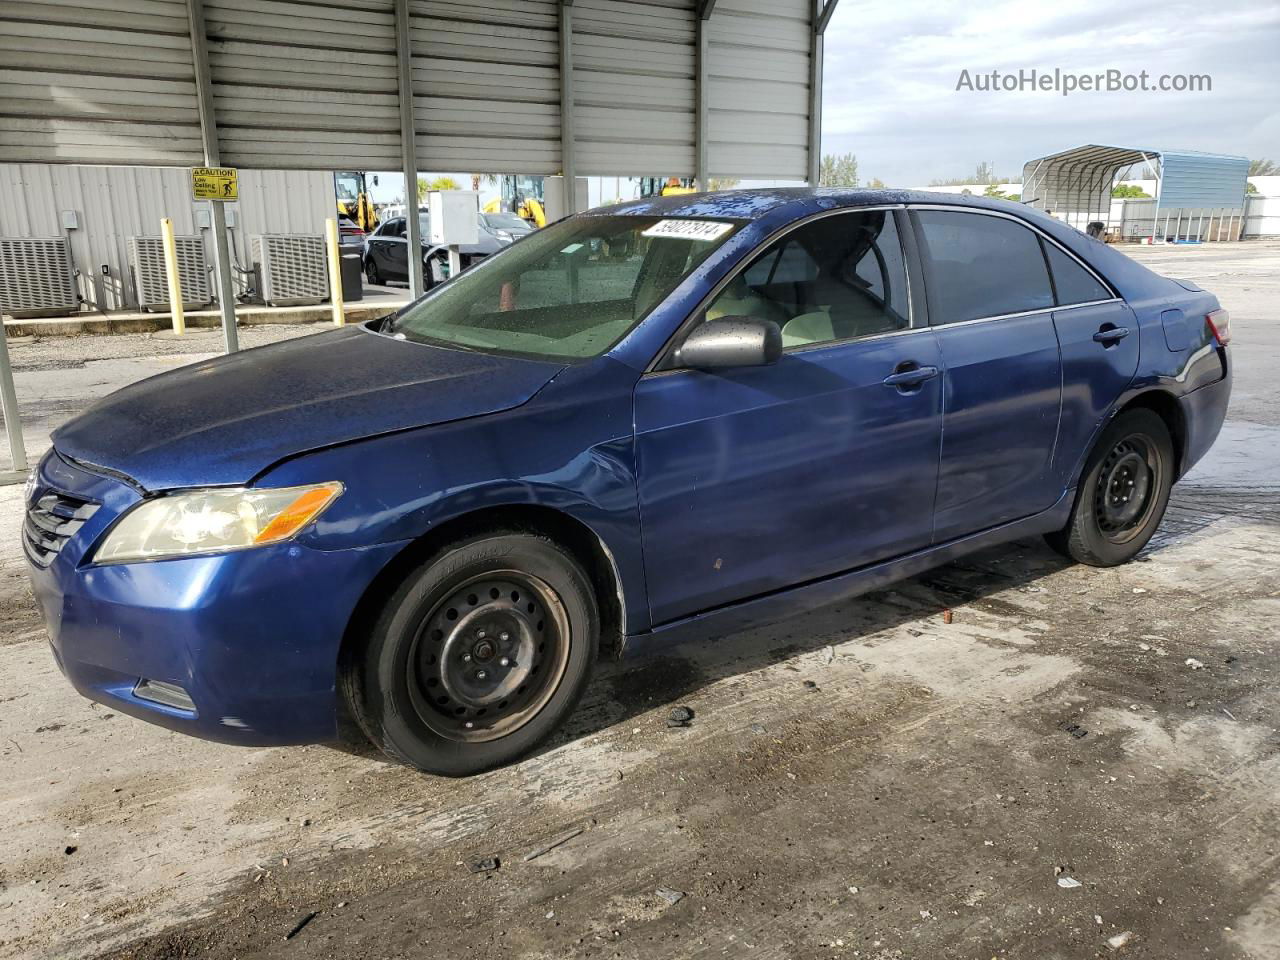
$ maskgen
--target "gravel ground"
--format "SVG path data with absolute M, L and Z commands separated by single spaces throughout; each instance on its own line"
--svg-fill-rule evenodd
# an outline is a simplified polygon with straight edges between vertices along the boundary
M 35 371 L 82 368 L 88 362 L 146 357 L 203 356 L 222 351 L 222 333 L 220 329 L 191 327 L 181 339 L 147 333 L 92 336 L 60 336 L 23 338 L 10 342 L 11 361 L 14 371 Z M 241 348 L 255 347 L 332 329 L 327 323 L 246 326 L 238 329 Z
M 1201 281 L 1233 311 L 1237 384 L 1230 422 L 1212 456 L 1179 486 L 1162 531 L 1137 563 L 1109 571 L 1069 565 L 1034 541 L 985 552 L 861 599 L 633 664 L 603 664 L 571 726 L 532 759 L 467 781 L 426 778 L 349 747 L 249 750 L 188 740 L 79 699 L 56 671 L 30 599 L 17 541 L 21 491 L 0 488 L 0 815 L 0 957 L 48 958 L 658 957 L 865 958 L 879 959 L 1280 958 L 1280 890 L 1275 798 L 1280 794 L 1280 645 L 1280 389 L 1272 373 L 1280 354 L 1280 245 L 1133 251 L 1160 270 Z M 74 383 L 63 368 L 27 369 L 28 385 L 70 410 L 160 360 L 128 355 L 88 360 Z M 678 703 L 696 712 L 690 728 L 668 729 L 665 716 Z M 579 828 L 583 832 L 528 863 L 525 853 Z M 468 864 L 493 855 L 499 869 L 473 874 Z

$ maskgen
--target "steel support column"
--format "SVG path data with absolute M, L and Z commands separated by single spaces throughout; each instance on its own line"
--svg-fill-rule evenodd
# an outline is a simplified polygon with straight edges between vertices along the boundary
M 821 162 L 823 54 L 824 50 L 824 34 L 839 0 L 813 0 L 810 63 L 809 138 L 809 185 L 815 186 L 819 185 Z
M 398 89 L 402 166 L 405 183 L 407 265 L 411 299 L 415 299 L 422 295 L 424 288 L 421 228 L 418 213 L 416 138 L 412 76 L 410 19 L 408 0 L 395 0 Z
M 703 0 L 698 9 L 698 15 L 695 26 L 696 89 L 695 120 L 695 176 L 698 190 L 709 190 L 708 147 L 709 113 L 709 84 L 708 80 L 709 50 L 708 26 L 716 0 Z
M 563 181 L 565 211 L 570 214 L 578 212 L 577 206 L 574 125 L 574 108 L 572 54 L 572 0 L 560 0 L 559 13 L 560 124 L 561 170 Z
M 7 332 L 0 325 L 0 409 L 3 413 L 10 452 L 11 466 L 10 471 L 0 471 L 0 485 L 24 482 L 29 467 L 22 430 L 21 418 L 7 343 Z M 3 314 L 4 304 L 0 301 L 0 314 Z
M 187 0 L 187 5 L 204 163 L 210 167 L 220 166 L 220 150 L 211 87 L 204 8 L 204 0 Z M 209 201 L 211 230 L 213 234 L 215 275 L 226 353 L 238 351 L 238 334 L 235 315 L 235 300 L 224 203 L 217 201 Z

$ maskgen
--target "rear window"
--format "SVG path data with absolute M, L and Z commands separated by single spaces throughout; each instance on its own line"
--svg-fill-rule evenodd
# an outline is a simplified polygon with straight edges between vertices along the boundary
M 1054 244 L 1045 241 L 1044 246 L 1051 271 L 1058 305 L 1069 305 L 1109 299 L 1113 296 L 1111 291 L 1104 286 L 1088 271 Z
M 922 210 L 915 212 L 925 264 L 931 324 L 945 324 L 1051 308 L 1055 303 L 1048 272 L 1037 234 L 1026 227 L 1008 218 L 963 212 Z

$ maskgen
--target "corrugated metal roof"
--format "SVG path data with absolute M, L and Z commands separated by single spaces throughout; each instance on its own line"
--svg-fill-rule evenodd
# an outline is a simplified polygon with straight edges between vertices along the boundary
M 694 175 L 700 115 L 709 174 L 804 180 L 810 155 L 811 50 L 816 10 L 814 0 L 719 0 L 709 20 L 700 20 L 696 0 L 579 0 L 570 8 L 573 123 L 561 125 L 560 17 L 558 0 L 408 0 L 414 138 L 420 170 L 550 174 L 566 169 L 561 134 L 568 127 L 578 174 Z M 191 31 L 186 0 L 29 0 L 0 6 L 0 161 L 188 166 L 203 160 Z M 220 163 L 258 169 L 398 169 L 402 166 L 396 6 L 394 0 L 204 0 L 203 16 Z

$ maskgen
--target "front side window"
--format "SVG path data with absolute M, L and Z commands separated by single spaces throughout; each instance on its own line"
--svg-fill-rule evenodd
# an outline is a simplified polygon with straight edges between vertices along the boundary
M 382 230 L 382 236 L 389 237 L 400 237 L 404 236 L 406 223 L 403 219 L 396 219 L 387 223 Z
M 893 212 L 877 210 L 823 217 L 800 227 L 773 242 L 736 276 L 707 308 L 706 317 L 712 320 L 728 316 L 747 316 L 776 321 L 781 327 L 784 347 L 798 347 L 884 333 L 910 326 L 905 264 Z
M 962 212 L 924 210 L 916 212 L 921 250 L 925 264 L 931 324 L 945 324 L 1051 308 L 1055 304 L 1046 265 L 1036 233 L 1009 218 Z
M 561 221 L 528 236 L 440 286 L 396 316 L 385 330 L 409 339 L 467 348 L 558 359 L 576 359 L 600 355 L 625 335 L 740 227 L 737 221 L 626 216 L 587 216 Z
M 1053 243 L 1043 242 L 1051 271 L 1058 305 L 1070 305 L 1110 299 L 1113 294 L 1090 273 Z

